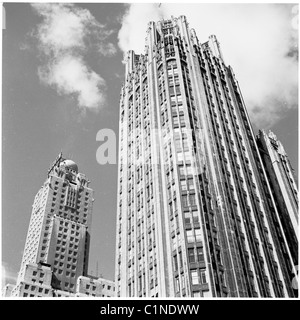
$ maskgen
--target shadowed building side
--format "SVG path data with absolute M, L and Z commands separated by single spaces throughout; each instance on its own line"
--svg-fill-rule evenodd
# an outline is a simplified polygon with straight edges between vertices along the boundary
M 284 231 L 284 233 L 292 258 L 294 267 L 298 265 L 298 257 L 299 253 L 298 248 L 298 236 L 299 232 L 298 211 L 298 187 L 294 175 L 294 171 L 291 165 L 287 154 L 284 149 L 282 143 L 277 138 L 275 134 L 271 131 L 267 134 L 265 131 L 261 130 L 257 137 L 257 142 L 267 175 L 277 208 L 279 213 L 281 226 Z M 290 271 L 292 277 L 296 273 L 295 271 L 290 265 Z

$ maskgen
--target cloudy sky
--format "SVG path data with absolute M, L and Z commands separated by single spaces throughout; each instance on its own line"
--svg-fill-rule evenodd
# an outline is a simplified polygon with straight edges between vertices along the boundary
M 184 14 L 188 19 L 191 28 L 196 30 L 200 42 L 205 42 L 210 34 L 215 34 L 219 39 L 226 63 L 232 66 L 239 81 L 254 128 L 272 129 L 283 143 L 298 176 L 298 99 L 298 9 L 295 5 L 275 4 L 179 4 L 164 3 L 158 4 L 97 3 L 81 4 L 48 4 L 4 3 L 5 23 L 2 38 L 2 74 L 3 78 L 2 95 L 3 102 L 2 113 L 2 270 L 7 281 L 13 282 L 19 269 L 25 242 L 34 196 L 45 180 L 48 168 L 61 150 L 65 156 L 73 159 L 79 165 L 79 170 L 87 175 L 95 192 L 95 200 L 93 214 L 89 272 L 95 275 L 98 268 L 98 274 L 112 280 L 114 276 L 115 227 L 117 187 L 117 164 L 100 165 L 96 159 L 96 152 L 101 143 L 95 139 L 100 129 L 111 129 L 118 134 L 119 94 L 124 75 L 123 53 L 131 49 L 143 54 L 147 22 Z

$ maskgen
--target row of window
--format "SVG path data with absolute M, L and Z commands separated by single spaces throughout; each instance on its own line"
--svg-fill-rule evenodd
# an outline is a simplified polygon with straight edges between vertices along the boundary
M 58 275 L 62 275 L 64 270 L 63 267 L 65 266 L 63 265 L 59 267 L 61 267 L 62 268 L 58 268 L 54 267 L 53 270 L 53 272 Z M 65 271 L 65 276 L 70 277 L 74 279 L 75 279 L 76 273 L 74 272 L 68 271 L 70 270 L 72 270 L 70 269 Z M 72 269 L 75 269 L 76 269 L 76 266 L 72 266 Z M 55 262 L 57 262 L 56 260 Z
M 28 296 L 29 293 L 30 295 L 30 292 L 44 293 L 46 296 L 49 292 L 49 289 L 41 287 L 34 285 L 25 284 L 24 287 L 23 295 L 24 297 Z M 29 296 L 34 296 L 35 295 L 31 295 Z

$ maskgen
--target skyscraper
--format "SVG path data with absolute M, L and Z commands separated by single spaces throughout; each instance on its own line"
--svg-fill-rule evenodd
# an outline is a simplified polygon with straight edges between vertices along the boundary
M 126 57 L 125 82 L 122 87 L 120 102 L 118 203 L 117 216 L 115 283 L 117 296 L 145 297 L 293 297 L 292 275 L 295 270 L 293 251 L 289 245 L 276 201 L 271 189 L 238 83 L 231 67 L 225 64 L 217 38 L 211 35 L 206 43 L 200 43 L 194 30 L 189 28 L 185 16 L 149 23 L 144 55 L 129 51 Z M 298 237 L 296 232 L 296 247 Z
M 298 265 L 298 243 L 297 239 L 298 227 L 298 195 L 297 184 L 294 175 L 294 171 L 282 144 L 277 138 L 275 134 L 270 130 L 268 134 L 264 131 L 260 129 L 257 139 L 257 143 L 270 185 L 279 214 L 283 229 L 290 249 L 294 264 Z
M 103 296 L 103 288 L 110 287 L 109 292 L 112 297 L 114 289 L 113 282 L 106 283 L 106 279 L 93 279 L 87 276 L 88 266 L 90 235 L 93 200 L 93 191 L 89 186 L 89 182 L 85 175 L 78 172 L 78 165 L 70 159 L 64 159 L 60 153 L 50 168 L 46 180 L 36 195 L 34 200 L 30 222 L 18 279 L 15 287 L 7 286 L 7 293 L 13 296 L 45 296 L 49 297 L 56 296 L 82 296 L 86 295 Z

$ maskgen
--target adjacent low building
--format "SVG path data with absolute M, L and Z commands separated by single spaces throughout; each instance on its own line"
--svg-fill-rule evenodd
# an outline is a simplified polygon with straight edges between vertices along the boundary
M 93 277 L 88 277 L 80 276 L 77 280 L 77 291 L 76 289 L 77 296 L 103 297 L 114 297 L 115 295 L 115 289 L 114 282 L 106 279 Z

